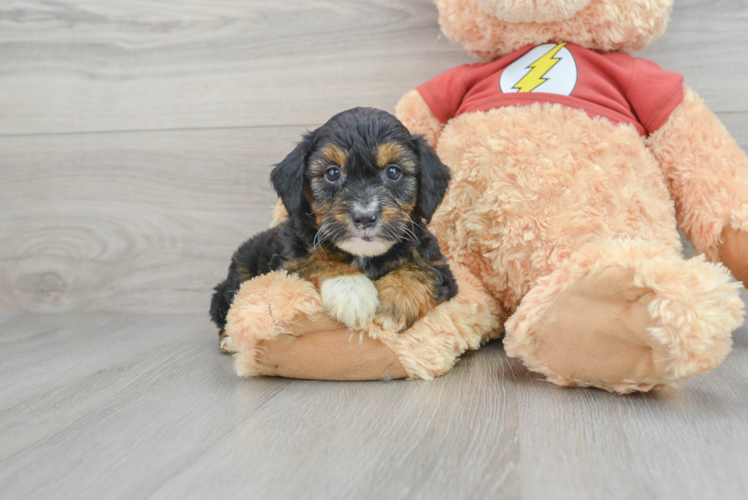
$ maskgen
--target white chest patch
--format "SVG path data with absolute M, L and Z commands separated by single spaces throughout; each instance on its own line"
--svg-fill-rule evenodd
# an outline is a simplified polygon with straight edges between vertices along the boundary
M 569 96 L 576 86 L 578 75 L 577 65 L 569 49 L 565 47 L 566 43 L 555 44 L 551 43 L 535 47 L 510 65 L 502 73 L 499 83 L 502 93 L 524 93 L 528 92 L 547 93 Z

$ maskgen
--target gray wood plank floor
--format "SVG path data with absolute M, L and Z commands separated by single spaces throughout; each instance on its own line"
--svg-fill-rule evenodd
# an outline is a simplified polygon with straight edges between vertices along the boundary
M 359 104 L 392 110 L 402 94 L 452 66 L 473 60 L 440 34 L 432 0 L 282 0 L 147 1 L 139 0 L 18 0 L 0 4 L 0 310 L 143 312 L 193 312 L 205 309 L 205 293 L 224 275 L 229 254 L 248 236 L 268 225 L 273 197 L 267 179 L 270 166 L 282 159 L 305 129 L 321 124 L 334 113 Z M 668 33 L 640 55 L 652 58 L 668 70 L 679 71 L 719 115 L 742 146 L 748 150 L 748 50 L 748 4 L 743 0 L 723 0 L 716 9 L 710 0 L 678 0 Z
M 594 390 L 564 390 L 540 381 L 494 344 L 465 357 L 449 375 L 431 382 L 338 383 L 235 378 L 230 359 L 216 351 L 214 330 L 204 314 L 212 285 L 220 279 L 237 244 L 268 224 L 274 197 L 267 181 L 269 166 L 283 158 L 302 131 L 322 123 L 335 112 L 360 104 L 392 110 L 400 95 L 442 71 L 472 59 L 440 35 L 432 0 L 159 0 L 12 0 L 0 3 L 0 498 L 424 498 L 622 499 L 637 498 L 748 498 L 748 326 L 737 331 L 733 351 L 718 370 L 673 389 L 623 397 Z M 717 113 L 743 147 L 748 150 L 748 4 L 745 0 L 677 0 L 668 33 L 640 54 L 680 73 Z
M 230 358 L 216 351 L 213 328 L 203 316 L 179 314 L 148 315 L 79 313 L 62 315 L 6 315 L 0 324 L 0 489 L 3 498 L 122 498 L 521 498 L 529 499 L 746 498 L 748 455 L 748 328 L 736 333 L 734 350 L 720 368 L 679 388 L 632 396 L 618 396 L 596 390 L 559 388 L 543 382 L 506 356 L 498 343 L 466 356 L 449 375 L 430 382 L 403 381 L 347 383 L 297 381 L 269 378 L 243 380 L 233 376 Z

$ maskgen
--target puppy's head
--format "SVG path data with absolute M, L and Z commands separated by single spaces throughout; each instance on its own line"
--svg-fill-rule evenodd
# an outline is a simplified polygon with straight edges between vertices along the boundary
M 297 146 L 271 173 L 271 180 L 295 225 L 308 225 L 314 230 L 316 242 L 326 242 L 353 255 L 370 257 L 386 253 L 396 242 L 413 237 L 411 223 L 427 224 L 444 196 L 450 179 L 449 169 L 441 162 L 433 149 L 419 136 L 413 135 L 391 114 L 372 108 L 355 108 L 336 115 L 320 128 L 307 134 Z

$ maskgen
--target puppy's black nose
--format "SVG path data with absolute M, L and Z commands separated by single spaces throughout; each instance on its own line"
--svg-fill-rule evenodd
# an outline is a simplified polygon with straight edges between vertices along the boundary
M 369 212 L 354 212 L 352 216 L 353 220 L 357 227 L 361 229 L 366 229 L 371 227 L 375 225 L 377 221 L 378 217 L 376 212 L 371 211 Z

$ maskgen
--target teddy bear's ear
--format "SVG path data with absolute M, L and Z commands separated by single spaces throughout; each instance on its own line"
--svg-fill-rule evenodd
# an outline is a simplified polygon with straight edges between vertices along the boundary
M 411 137 L 420 161 L 419 181 L 417 201 L 413 214 L 416 219 L 421 218 L 428 224 L 446 192 L 451 176 L 449 168 L 441 162 L 435 151 L 421 135 L 415 135 Z
M 290 217 L 292 217 L 304 208 L 305 199 L 303 194 L 304 186 L 304 173 L 306 166 L 306 162 L 314 143 L 314 132 L 308 132 L 291 152 L 286 157 L 286 158 L 275 166 L 270 175 L 272 184 L 279 197 L 280 197 Z

